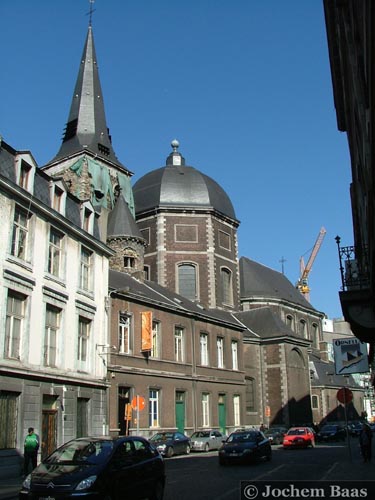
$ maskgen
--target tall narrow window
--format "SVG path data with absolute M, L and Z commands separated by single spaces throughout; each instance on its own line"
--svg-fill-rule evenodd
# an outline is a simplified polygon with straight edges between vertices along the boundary
M 78 361 L 85 363 L 87 361 L 88 349 L 88 343 L 90 332 L 91 325 L 91 321 L 86 318 L 80 316 L 79 319 L 78 343 L 77 357 Z
M 87 208 L 84 208 L 83 213 L 83 215 L 82 226 L 84 230 L 91 233 L 92 232 L 91 227 L 92 229 L 92 224 L 93 212 Z
M 232 274 L 230 270 L 226 268 L 222 268 L 221 271 L 221 283 L 222 289 L 223 303 L 225 304 L 232 305 L 233 303 L 233 295 L 232 278 Z
M 240 426 L 241 422 L 240 421 L 240 396 L 238 395 L 234 395 L 233 397 L 233 401 L 234 421 L 234 426 Z
M 48 272 L 56 277 L 60 276 L 61 265 L 62 247 L 62 238 L 63 238 L 62 234 L 56 231 L 55 229 L 51 228 L 49 238 L 48 261 Z
M 161 343 L 160 334 L 161 336 L 160 329 L 161 329 L 159 321 L 153 321 L 152 326 L 152 342 L 151 357 L 158 358 L 160 358 L 160 347 Z
M 217 364 L 218 368 L 224 368 L 224 339 L 221 337 L 217 337 Z
M 31 169 L 32 167 L 22 160 L 21 163 L 20 170 L 19 185 L 26 190 L 28 189 L 29 185 L 29 180 Z
M 91 265 L 92 255 L 90 251 L 82 246 L 81 250 L 80 263 L 80 287 L 84 290 L 91 290 Z
M 26 297 L 12 291 L 8 291 L 5 333 L 5 357 L 19 359 L 20 355 L 21 336 L 24 318 L 25 318 L 25 309 Z
M 119 353 L 124 354 L 130 354 L 130 324 L 131 318 L 128 314 L 120 313 L 119 316 Z
M 183 296 L 193 301 L 197 299 L 197 290 L 196 267 L 191 264 L 182 264 L 178 266 L 178 293 Z
M 303 338 L 307 338 L 307 324 L 305 320 L 303 319 L 301 319 L 300 322 L 300 333 Z
M 44 344 L 44 365 L 46 366 L 55 367 L 57 360 L 57 350 L 58 334 L 60 326 L 60 310 L 47 304 L 46 311 L 45 333 Z
M 183 328 L 175 326 L 174 337 L 174 342 L 175 360 L 178 362 L 183 362 L 184 360 L 184 332 Z
M 245 379 L 246 387 L 246 412 L 254 412 L 255 410 L 255 380 L 252 378 L 247 378 Z
M 200 336 L 200 357 L 201 365 L 206 366 L 208 365 L 208 335 L 205 333 L 201 333 Z
M 26 259 L 27 242 L 29 219 L 27 213 L 22 209 L 16 206 L 15 210 L 13 226 L 12 239 L 11 253 L 12 255 L 24 260 Z
M 149 392 L 149 426 L 152 427 L 159 427 L 159 390 L 154 389 L 150 389 Z
M 203 393 L 202 396 L 202 427 L 209 427 L 210 425 L 210 411 L 209 405 L 210 401 L 208 393 Z
M 320 336 L 319 327 L 317 323 L 313 323 L 312 326 L 312 336 L 313 346 L 318 349 L 320 345 Z
M 238 342 L 236 341 L 232 341 L 231 344 L 232 365 L 232 367 L 233 370 L 238 370 Z
M 62 191 L 59 187 L 55 186 L 53 193 L 52 208 L 57 211 L 60 212 L 61 212 L 62 208 L 63 190 Z

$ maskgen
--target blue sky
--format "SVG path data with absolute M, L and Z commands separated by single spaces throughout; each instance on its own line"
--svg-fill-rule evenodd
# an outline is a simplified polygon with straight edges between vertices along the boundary
M 341 285 L 335 235 L 341 235 L 343 245 L 353 245 L 350 199 L 350 163 L 346 135 L 337 131 L 322 0 L 98 0 L 94 3 L 93 30 L 108 125 L 117 157 L 134 175 L 134 182 L 144 174 L 165 164 L 172 139 L 177 138 L 186 163 L 215 179 L 231 197 L 239 221 L 239 253 L 280 272 L 284 258 L 284 273 L 294 284 L 298 279 L 300 257 L 308 258 L 320 229 L 323 225 L 327 232 L 309 277 L 312 305 L 332 318 L 342 317 L 338 294 Z M 58 151 L 69 110 L 88 25 L 89 0 L 0 0 L 2 71 L 0 83 L 0 135 L 16 149 L 31 151 L 40 167 L 52 159 Z

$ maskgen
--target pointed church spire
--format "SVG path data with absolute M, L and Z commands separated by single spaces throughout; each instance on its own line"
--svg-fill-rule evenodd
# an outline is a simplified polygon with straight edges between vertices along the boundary
M 100 82 L 92 29 L 91 22 L 90 22 L 74 92 L 67 124 L 65 130 L 62 144 L 59 151 L 54 159 L 48 163 L 53 163 L 69 156 L 81 153 L 90 153 L 114 164 L 121 169 L 126 169 L 118 160 L 113 150 L 106 122 L 103 98 Z

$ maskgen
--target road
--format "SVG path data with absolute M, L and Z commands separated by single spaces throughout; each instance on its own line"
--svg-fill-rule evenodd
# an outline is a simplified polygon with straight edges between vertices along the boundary
M 352 439 L 349 448 L 346 443 L 339 443 L 319 444 L 314 448 L 299 450 L 284 450 L 278 446 L 273 446 L 273 456 L 271 462 L 263 462 L 252 465 L 241 465 L 219 466 L 217 452 L 199 453 L 165 459 L 167 479 L 164 500 L 239 500 L 241 480 L 261 481 L 278 480 L 297 481 L 295 480 L 313 481 L 366 480 L 373 479 L 373 464 L 363 464 L 358 450 L 358 440 Z

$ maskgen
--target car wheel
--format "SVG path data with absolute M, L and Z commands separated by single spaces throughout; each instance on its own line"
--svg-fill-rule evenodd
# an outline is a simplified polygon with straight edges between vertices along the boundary
M 154 490 L 152 495 L 149 498 L 149 500 L 162 500 L 164 495 L 164 485 L 162 481 L 160 480 L 158 480 L 155 484 Z
M 206 452 L 210 451 L 210 448 L 208 443 L 206 443 L 205 446 L 204 451 Z
M 187 445 L 185 452 L 186 454 L 190 454 L 191 449 L 190 446 L 191 445 Z
M 173 447 L 169 446 L 167 449 L 165 454 L 167 458 L 171 458 L 174 454 L 174 452 Z

